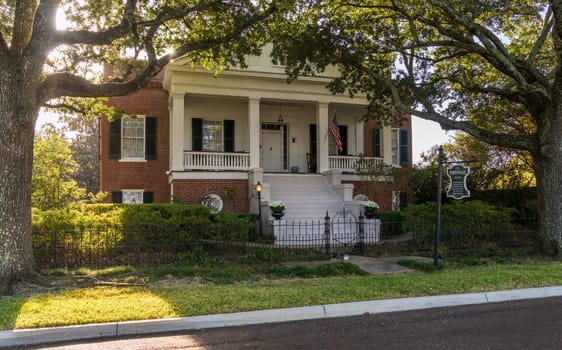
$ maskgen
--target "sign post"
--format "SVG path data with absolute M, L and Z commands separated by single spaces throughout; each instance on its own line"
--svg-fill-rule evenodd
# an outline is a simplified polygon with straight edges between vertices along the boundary
M 450 186 L 447 192 L 447 197 L 451 197 L 455 199 L 460 199 L 470 197 L 470 192 L 467 187 L 466 180 L 467 177 L 470 173 L 470 167 L 461 164 L 457 164 L 446 170 L 450 180 Z M 439 250 L 440 230 L 441 220 L 442 184 L 443 164 L 462 163 L 476 162 L 473 160 L 469 161 L 447 162 L 444 160 L 443 147 L 440 145 L 438 156 L 438 172 L 436 198 L 436 226 L 434 248 L 434 265 L 439 266 Z
M 440 146 L 438 156 L 438 170 L 436 202 L 436 229 L 434 245 L 434 265 L 437 266 L 439 265 L 439 246 L 440 232 L 441 210 L 442 184 L 442 172 L 444 158 L 443 153 L 443 148 L 444 147 Z

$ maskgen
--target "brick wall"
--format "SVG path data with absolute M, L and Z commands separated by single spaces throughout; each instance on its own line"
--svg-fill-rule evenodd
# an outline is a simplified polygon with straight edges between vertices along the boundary
M 373 198 L 369 198 L 379 204 L 380 210 L 384 211 L 388 211 L 392 210 L 392 194 L 391 183 L 385 182 L 380 185 L 389 188 L 386 190 L 376 194 Z M 369 195 L 368 185 L 363 181 L 343 181 L 343 183 L 354 184 L 353 196 L 360 194 L 364 194 Z
M 102 117 L 100 123 L 100 189 L 109 192 L 125 189 L 140 189 L 153 192 L 154 202 L 170 202 L 170 189 L 166 173 L 169 169 L 169 125 L 168 94 L 162 88 L 160 82 L 152 82 L 148 87 L 132 95 L 109 98 L 107 104 L 133 114 L 153 116 L 157 118 L 157 159 L 144 162 L 123 162 L 116 159 L 109 159 L 109 124 L 106 117 Z M 111 202 L 111 195 L 105 201 Z
M 182 203 L 193 204 L 199 204 L 203 196 L 213 193 L 219 195 L 223 199 L 224 205 L 223 211 L 238 212 L 249 212 L 248 193 L 248 180 L 230 180 L 206 179 L 204 180 L 173 180 L 172 184 L 173 188 L 173 197 Z M 233 194 L 230 199 L 226 193 L 231 190 Z
M 372 157 L 374 153 L 373 146 L 373 140 L 374 134 L 373 130 L 380 127 L 378 122 L 373 120 L 369 120 L 365 122 L 364 135 L 364 152 L 365 156 Z M 408 158 L 410 166 L 412 165 L 412 150 L 413 146 L 412 141 L 412 136 L 411 117 L 407 115 L 401 125 L 397 123 L 393 123 L 391 128 L 399 128 L 408 130 L 408 152 L 409 150 Z

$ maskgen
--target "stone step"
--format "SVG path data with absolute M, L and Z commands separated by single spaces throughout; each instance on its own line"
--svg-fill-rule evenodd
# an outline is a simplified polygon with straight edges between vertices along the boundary
M 270 197 L 272 201 L 277 200 L 285 201 L 286 207 L 284 219 L 288 220 L 305 218 L 316 219 L 323 219 L 327 210 L 330 216 L 343 209 L 343 200 L 331 189 L 326 180 L 322 175 L 288 174 L 266 174 L 263 181 L 270 184 Z

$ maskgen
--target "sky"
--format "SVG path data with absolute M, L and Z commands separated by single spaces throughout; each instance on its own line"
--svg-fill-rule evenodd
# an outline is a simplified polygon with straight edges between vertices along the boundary
M 429 150 L 435 145 L 441 145 L 445 143 L 450 142 L 452 137 L 454 136 L 454 132 L 446 132 L 442 130 L 438 123 L 412 116 L 412 144 L 413 164 L 419 162 L 421 153 Z

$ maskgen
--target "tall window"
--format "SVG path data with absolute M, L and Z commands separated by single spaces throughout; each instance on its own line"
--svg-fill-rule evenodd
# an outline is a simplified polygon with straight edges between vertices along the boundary
M 391 146 L 392 164 L 395 165 L 399 165 L 399 156 L 398 152 L 399 146 L 398 140 L 399 138 L 399 134 L 398 129 L 392 129 L 391 132 Z
M 138 117 L 125 117 L 112 121 L 109 126 L 109 159 L 135 160 L 155 160 L 157 157 L 156 134 L 157 136 L 157 117 L 140 116 Z
M 373 141 L 373 156 L 376 157 L 383 157 L 382 144 L 382 130 L 378 128 L 377 129 L 373 129 L 373 136 L 374 134 Z
M 235 131 L 234 120 L 205 120 L 201 118 L 192 118 L 192 150 L 197 151 L 233 152 L 235 148 L 234 129 Z
M 126 117 L 122 119 L 122 158 L 129 159 L 144 159 L 145 153 L 144 148 L 145 144 L 144 140 L 145 134 L 145 123 L 144 118 L 139 117 L 135 118 Z
M 408 139 L 408 130 L 404 129 L 391 129 L 391 146 L 392 164 L 398 166 L 408 166 L 409 162 L 408 156 L 409 152 Z
M 219 121 L 203 120 L 202 129 L 202 141 L 203 151 L 210 151 L 223 152 L 223 122 Z

